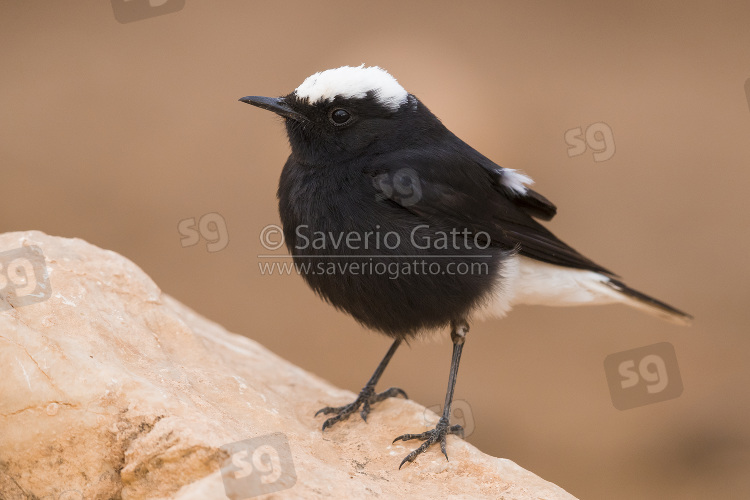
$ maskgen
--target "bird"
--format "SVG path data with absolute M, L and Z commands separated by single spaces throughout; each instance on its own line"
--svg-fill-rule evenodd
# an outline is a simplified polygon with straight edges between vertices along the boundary
M 413 338 L 449 329 L 453 346 L 444 409 L 433 430 L 400 435 L 392 441 L 423 441 L 400 462 L 399 469 L 438 443 L 447 461 L 446 442 L 449 435 L 463 436 L 462 426 L 449 423 L 459 364 L 471 323 L 485 318 L 502 318 L 517 304 L 560 306 L 622 303 L 679 325 L 690 325 L 692 316 L 626 285 L 619 277 L 562 241 L 542 224 L 557 215 L 556 205 L 530 187 L 534 180 L 519 170 L 500 166 L 457 137 L 416 96 L 406 91 L 394 76 L 379 66 L 358 65 L 324 70 L 307 77 L 292 93 L 279 97 L 245 96 L 240 101 L 274 113 L 283 119 L 291 151 L 281 172 L 277 195 L 284 242 L 305 282 L 324 300 L 364 325 L 393 339 L 390 348 L 355 400 L 342 406 L 321 408 L 316 414 L 332 415 L 323 422 L 322 432 L 358 411 L 365 422 L 373 405 L 390 397 L 408 397 L 402 389 L 393 387 L 379 393 L 374 388 L 399 346 Z

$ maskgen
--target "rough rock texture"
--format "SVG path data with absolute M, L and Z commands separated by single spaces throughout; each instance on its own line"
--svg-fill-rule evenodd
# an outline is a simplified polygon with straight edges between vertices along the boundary
M 349 403 L 355 395 L 334 387 L 273 354 L 252 340 L 228 332 L 166 295 L 135 264 L 113 252 L 97 248 L 81 240 L 51 237 L 39 232 L 0 234 L 0 455 L 0 499 L 126 499 L 159 498 L 200 499 L 246 498 L 275 491 L 273 498 L 439 498 L 572 499 L 571 495 L 508 460 L 489 457 L 457 437 L 449 437 L 450 463 L 436 447 L 399 471 L 398 462 L 416 445 L 410 443 L 390 445 L 394 436 L 425 427 L 424 408 L 412 401 L 394 400 L 382 402 L 365 423 L 358 417 L 322 434 L 313 412 L 324 405 Z M 34 292 L 26 278 L 41 281 Z M 33 272 L 33 255 L 43 263 Z M 25 254 L 37 246 L 43 254 Z

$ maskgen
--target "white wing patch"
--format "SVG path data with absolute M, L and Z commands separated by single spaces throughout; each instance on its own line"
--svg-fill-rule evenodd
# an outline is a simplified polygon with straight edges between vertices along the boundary
M 503 168 L 501 172 L 502 176 L 501 182 L 507 188 L 519 194 L 524 195 L 527 191 L 527 186 L 533 185 L 534 181 L 530 177 L 514 169 L 507 168 Z
M 370 91 L 374 92 L 376 100 L 390 110 L 394 111 L 407 101 L 408 93 L 397 81 L 393 76 L 379 66 L 367 67 L 363 65 L 356 67 L 345 66 L 316 73 L 307 78 L 295 91 L 297 96 L 302 99 L 306 99 L 311 103 L 316 103 L 324 100 L 331 101 L 337 96 L 341 96 L 345 98 L 364 98 Z

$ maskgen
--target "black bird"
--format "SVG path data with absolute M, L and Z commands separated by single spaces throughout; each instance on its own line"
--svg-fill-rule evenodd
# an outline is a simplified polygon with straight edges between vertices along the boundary
M 283 116 L 292 152 L 282 171 L 277 195 L 285 242 L 303 278 L 320 296 L 364 325 L 394 338 L 392 346 L 353 404 L 322 408 L 318 413 L 335 415 L 324 422 L 323 430 L 359 411 L 365 421 L 373 403 L 406 393 L 397 387 L 376 394 L 375 386 L 399 344 L 415 335 L 450 326 L 453 349 L 449 381 L 443 413 L 435 428 L 420 434 L 404 434 L 393 441 L 417 439 L 425 441 L 402 461 L 399 468 L 439 441 L 445 459 L 447 434 L 463 435 L 462 427 L 448 423 L 459 363 L 470 321 L 485 316 L 503 317 L 515 304 L 567 305 L 623 303 L 679 324 L 689 324 L 691 316 L 624 285 L 613 273 L 580 254 L 535 220 L 549 220 L 557 213 L 554 204 L 530 188 L 531 178 L 515 170 L 499 166 L 451 133 L 419 99 L 406 91 L 385 69 L 361 66 L 331 69 L 309 76 L 294 92 L 279 98 L 248 96 L 239 100 Z

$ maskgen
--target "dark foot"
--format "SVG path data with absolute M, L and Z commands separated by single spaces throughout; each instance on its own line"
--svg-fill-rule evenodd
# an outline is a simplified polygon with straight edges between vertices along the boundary
M 420 434 L 404 434 L 394 439 L 393 443 L 399 440 L 405 441 L 415 439 L 419 439 L 424 441 L 419 447 L 407 455 L 401 463 L 399 469 L 407 462 L 413 462 L 418 455 L 424 452 L 433 444 L 440 442 L 441 451 L 445 456 L 448 461 L 448 457 L 446 451 L 446 435 L 453 434 L 459 435 L 462 439 L 464 436 L 464 431 L 461 425 L 456 425 L 450 426 L 448 418 L 441 417 L 435 428 Z
M 347 405 L 339 407 L 326 407 L 321 409 L 316 412 L 315 416 L 322 414 L 326 415 L 335 413 L 337 415 L 326 420 L 322 427 L 322 431 L 338 422 L 346 419 L 362 406 L 360 414 L 363 420 L 366 421 L 368 415 L 372 404 L 379 402 L 387 398 L 400 395 L 407 399 L 409 398 L 402 389 L 393 387 L 379 394 L 375 393 L 374 386 L 365 386 L 355 401 Z

